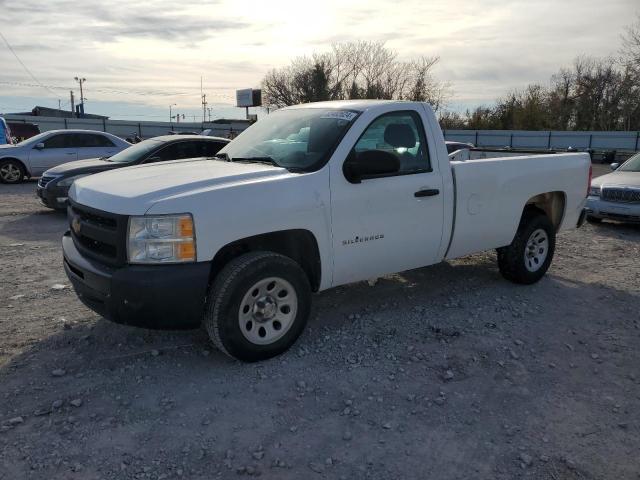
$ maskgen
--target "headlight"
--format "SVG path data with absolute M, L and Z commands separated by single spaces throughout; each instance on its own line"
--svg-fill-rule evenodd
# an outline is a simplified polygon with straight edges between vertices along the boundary
M 171 263 L 194 262 L 196 258 L 196 248 L 194 224 L 191 214 L 130 217 L 128 228 L 128 263 Z
M 601 190 L 600 186 L 591 186 L 589 190 L 589 196 L 600 196 L 600 192 Z
M 80 174 L 74 176 L 68 177 L 61 180 L 57 183 L 57 186 L 64 187 L 70 187 L 74 181 L 80 178 L 89 175 L 87 174 Z

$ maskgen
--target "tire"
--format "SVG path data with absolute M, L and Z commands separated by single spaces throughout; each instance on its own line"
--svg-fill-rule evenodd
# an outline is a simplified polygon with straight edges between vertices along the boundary
M 542 278 L 550 266 L 555 250 L 555 228 L 545 214 L 536 210 L 527 210 L 523 215 L 514 239 L 510 245 L 497 249 L 499 270 L 503 277 L 512 282 L 520 284 L 533 284 Z
M 11 159 L 7 160 L 0 161 L 0 183 L 11 184 L 17 184 L 22 182 L 26 174 L 25 170 L 22 164 L 16 160 Z
M 602 219 L 588 215 L 587 214 L 586 220 L 588 223 L 595 224 L 600 224 L 602 221 Z
M 271 252 L 253 252 L 242 255 L 228 263 L 217 276 L 209 291 L 205 312 L 204 325 L 213 343 L 224 353 L 241 361 L 254 362 L 277 356 L 287 350 L 297 339 L 304 329 L 309 316 L 311 304 L 311 287 L 306 274 L 296 262 L 285 256 Z

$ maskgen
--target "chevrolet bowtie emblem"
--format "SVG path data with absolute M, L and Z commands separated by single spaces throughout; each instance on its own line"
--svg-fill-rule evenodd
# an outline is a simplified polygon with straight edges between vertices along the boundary
M 80 219 L 78 216 L 74 216 L 71 222 L 71 227 L 74 232 L 76 235 L 80 234 L 81 228 L 81 224 Z

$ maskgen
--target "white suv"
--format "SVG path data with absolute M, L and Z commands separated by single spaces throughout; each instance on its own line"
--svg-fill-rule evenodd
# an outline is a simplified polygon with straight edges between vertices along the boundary
M 0 145 L 0 183 L 19 183 L 26 177 L 40 176 L 45 170 L 67 162 L 89 158 L 108 157 L 130 146 L 127 142 L 114 135 L 104 132 L 85 130 L 52 130 L 37 135 L 15 145 Z

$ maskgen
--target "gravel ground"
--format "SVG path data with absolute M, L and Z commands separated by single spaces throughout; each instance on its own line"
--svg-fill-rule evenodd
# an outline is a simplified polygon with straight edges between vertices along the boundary
M 427 479 L 640 479 L 640 227 L 603 223 L 560 235 L 554 263 L 548 275 L 535 286 L 516 286 L 500 278 L 493 253 L 475 255 L 379 280 L 376 286 L 360 283 L 318 294 L 309 327 L 291 351 L 267 362 L 245 365 L 227 358 L 212 348 L 204 331 L 172 332 L 149 331 L 110 324 L 83 306 L 70 288 L 61 264 L 60 240 L 66 219 L 39 206 L 34 197 L 35 182 L 0 188 L 0 478 L 77 479 L 195 479 L 261 477 L 283 479 Z

